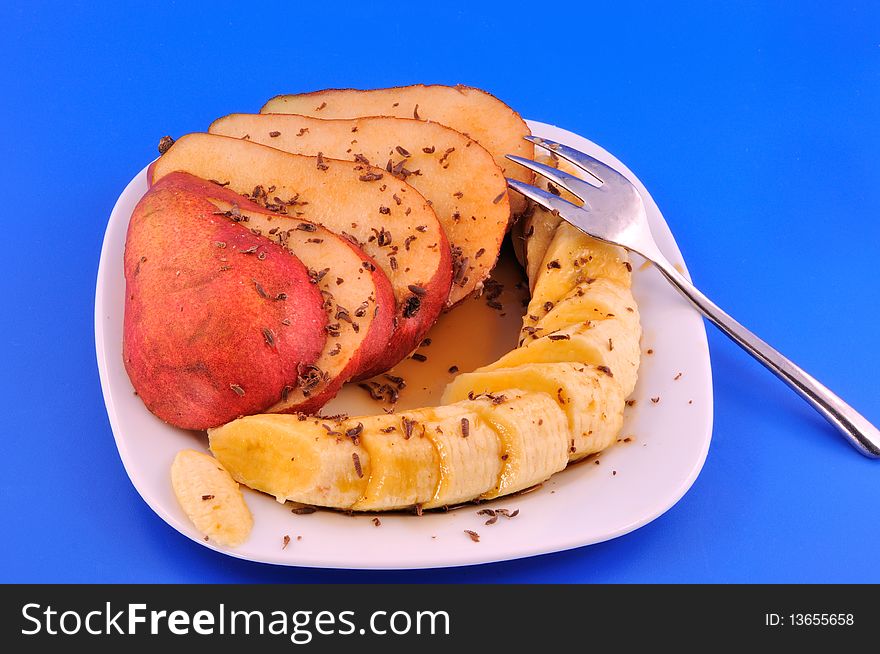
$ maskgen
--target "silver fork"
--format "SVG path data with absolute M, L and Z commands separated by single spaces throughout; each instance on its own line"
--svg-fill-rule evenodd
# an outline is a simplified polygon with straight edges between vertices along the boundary
M 511 179 L 507 180 L 509 186 L 562 218 L 588 235 L 634 252 L 649 261 L 707 318 L 729 337 L 791 387 L 837 428 L 858 451 L 870 458 L 880 458 L 880 431 L 833 392 L 735 320 L 711 301 L 678 272 L 660 251 L 651 233 L 641 194 L 625 177 L 610 167 L 588 155 L 565 145 L 541 138 L 528 136 L 527 140 L 574 164 L 589 175 L 586 181 L 553 167 L 509 154 L 509 159 L 543 176 L 583 201 L 583 208 L 540 188 Z

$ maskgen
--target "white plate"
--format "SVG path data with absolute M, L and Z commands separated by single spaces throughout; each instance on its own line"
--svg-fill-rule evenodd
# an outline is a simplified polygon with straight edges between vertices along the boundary
M 519 516 L 486 527 L 475 506 L 422 516 L 384 515 L 378 528 L 369 517 L 322 511 L 306 516 L 295 515 L 266 495 L 244 490 L 256 522 L 251 537 L 243 546 L 229 550 L 203 540 L 179 508 L 170 485 L 169 468 L 176 451 L 188 447 L 206 450 L 206 436 L 169 427 L 148 412 L 134 392 L 123 366 L 121 350 L 124 299 L 123 256 L 126 231 L 131 212 L 146 189 L 146 168 L 127 185 L 112 211 L 103 244 L 96 291 L 95 325 L 97 355 L 103 394 L 119 453 L 130 479 L 147 504 L 172 527 L 202 545 L 239 558 L 275 564 L 335 568 L 394 569 L 455 566 L 493 562 L 570 549 L 619 537 L 653 520 L 674 505 L 692 485 L 704 463 L 711 438 L 713 403 L 709 355 L 703 320 L 652 270 L 635 265 L 634 288 L 643 323 L 643 356 L 634 407 L 628 409 L 622 436 L 633 437 L 601 454 L 598 465 L 590 461 L 561 472 L 534 492 L 493 502 L 492 506 L 520 510 Z M 615 167 L 632 179 L 644 196 L 651 227 L 661 249 L 673 263 L 683 260 L 671 233 L 653 200 L 635 176 L 613 156 L 581 136 L 546 124 L 530 121 L 533 133 L 574 146 Z M 476 544 L 464 532 L 465 528 L 481 534 Z M 289 546 L 282 550 L 283 535 L 292 537 Z

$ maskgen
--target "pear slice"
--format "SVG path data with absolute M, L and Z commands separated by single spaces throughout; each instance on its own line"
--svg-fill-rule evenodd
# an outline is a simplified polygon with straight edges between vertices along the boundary
M 210 133 L 248 140 L 295 154 L 314 155 L 321 151 L 325 157 L 371 164 L 385 169 L 387 174 L 402 177 L 429 201 L 444 229 L 453 254 L 453 283 L 447 304 L 452 306 L 480 287 L 496 262 L 510 213 L 504 176 L 490 154 L 476 142 L 456 131 L 437 123 L 401 118 L 378 117 L 330 120 L 290 114 L 231 114 L 215 121 L 209 128 Z
M 277 96 L 263 106 L 260 113 L 278 113 L 297 114 L 322 118 L 355 118 L 369 116 L 387 116 L 437 122 L 456 130 L 474 139 L 492 154 L 504 175 L 530 184 L 534 177 L 530 170 L 506 160 L 507 153 L 532 158 L 534 147 L 522 137 L 531 133 L 527 125 L 518 114 L 500 100 L 485 91 L 467 86 L 412 85 L 400 87 L 368 90 L 344 89 L 331 89 L 309 93 Z M 511 210 L 516 216 L 526 208 L 525 198 L 517 193 L 511 193 Z
M 292 154 L 243 140 L 208 134 L 190 134 L 180 138 L 151 167 L 148 176 L 153 183 L 174 172 L 181 171 L 216 182 L 278 213 L 288 214 L 325 227 L 351 240 L 381 267 L 391 283 L 396 299 L 395 332 L 381 362 L 360 376 L 370 376 L 391 367 L 412 351 L 436 320 L 448 297 L 452 277 L 451 256 L 445 234 L 432 209 L 415 189 L 381 170 L 352 162 Z

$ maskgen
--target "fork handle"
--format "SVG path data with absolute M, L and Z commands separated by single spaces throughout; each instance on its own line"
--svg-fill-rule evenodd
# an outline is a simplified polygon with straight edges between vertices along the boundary
M 840 431 L 859 452 L 870 458 L 880 458 L 880 431 L 864 417 L 829 389 L 794 363 L 731 317 L 701 292 L 661 256 L 650 258 L 664 276 L 707 318 L 742 348 L 758 360 L 799 394 Z

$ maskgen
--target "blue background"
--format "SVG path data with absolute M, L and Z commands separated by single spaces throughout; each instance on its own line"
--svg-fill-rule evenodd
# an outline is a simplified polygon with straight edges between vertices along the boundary
M 176 3 L 4 3 L 0 13 L 0 125 L 4 273 L 0 277 L 3 388 L 0 392 L 0 502 L 3 524 L 0 581 L 212 582 L 216 581 L 595 582 L 880 582 L 876 554 L 880 539 L 880 463 L 859 456 L 798 398 L 716 332 L 710 329 L 716 397 L 715 438 L 704 470 L 687 497 L 659 520 L 624 538 L 579 550 L 509 563 L 442 571 L 379 573 L 285 569 L 240 561 L 215 554 L 181 537 L 151 512 L 131 486 L 119 460 L 103 406 L 94 354 L 93 305 L 98 258 L 106 219 L 122 187 L 154 154 L 159 136 L 203 130 L 213 118 L 232 111 L 255 111 L 272 95 L 338 86 L 379 87 L 417 82 L 464 83 L 489 89 L 527 116 L 580 132 L 613 152 L 640 176 L 671 223 L 698 286 L 873 419 L 880 420 L 877 377 L 880 228 L 880 17 L 877 3 L 601 3 L 530 3 L 373 3 Z

